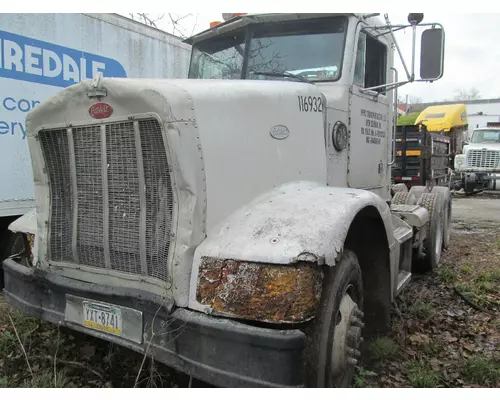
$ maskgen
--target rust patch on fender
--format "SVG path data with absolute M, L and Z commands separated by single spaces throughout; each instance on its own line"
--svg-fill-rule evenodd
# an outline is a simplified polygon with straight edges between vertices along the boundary
M 266 322 L 303 322 L 311 319 L 315 316 L 316 308 L 321 296 L 322 281 L 323 275 L 322 270 L 315 265 L 305 263 L 294 266 L 280 266 L 269 264 L 261 264 L 230 260 L 223 260 L 212 258 L 202 258 L 199 273 L 197 292 L 197 300 L 202 304 L 209 306 L 216 312 L 240 318 Z

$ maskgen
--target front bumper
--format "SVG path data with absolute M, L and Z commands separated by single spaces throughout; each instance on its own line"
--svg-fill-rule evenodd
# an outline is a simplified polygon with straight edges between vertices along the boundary
M 50 272 L 29 269 L 10 259 L 3 262 L 5 282 L 4 294 L 7 303 L 29 315 L 110 341 L 144 354 L 148 351 L 159 361 L 173 368 L 203 381 L 222 387 L 303 387 L 303 351 L 305 344 L 305 334 L 298 330 L 279 330 L 257 327 L 226 319 L 217 318 L 185 309 L 179 309 L 169 312 L 170 308 L 139 295 L 131 297 L 114 289 L 65 278 Z M 139 343 L 106 333 L 92 330 L 65 318 L 68 300 L 76 297 L 94 300 L 142 311 L 143 319 L 143 340 Z M 149 346 L 149 341 L 153 324 L 155 334 Z
M 500 172 L 500 168 L 496 168 L 476 167 L 457 167 L 455 172 L 462 173 L 482 173 L 495 174 L 499 174 Z

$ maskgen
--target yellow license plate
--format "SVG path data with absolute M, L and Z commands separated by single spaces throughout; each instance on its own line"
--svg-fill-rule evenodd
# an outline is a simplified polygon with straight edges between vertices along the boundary
M 112 305 L 96 302 L 82 301 L 83 309 L 83 326 L 88 328 L 121 336 L 122 330 L 122 317 L 120 308 Z

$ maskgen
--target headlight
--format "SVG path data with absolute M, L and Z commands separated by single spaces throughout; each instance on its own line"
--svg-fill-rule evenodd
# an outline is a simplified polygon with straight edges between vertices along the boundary
M 460 169 L 461 166 L 465 165 L 465 156 L 464 154 L 460 154 L 455 156 L 454 165 L 455 169 Z
M 340 151 L 344 150 L 347 146 L 348 142 L 348 131 L 347 126 L 343 123 L 339 121 L 335 123 L 335 124 L 332 131 L 332 136 L 333 144 L 336 150 Z
M 314 318 L 317 305 L 320 300 L 323 274 L 318 266 L 305 263 L 292 266 L 280 266 L 269 264 L 252 263 L 230 260 L 223 260 L 203 257 L 201 262 L 199 273 L 197 291 L 197 301 L 202 304 L 211 307 L 213 312 L 235 318 L 248 319 L 264 322 L 304 322 Z

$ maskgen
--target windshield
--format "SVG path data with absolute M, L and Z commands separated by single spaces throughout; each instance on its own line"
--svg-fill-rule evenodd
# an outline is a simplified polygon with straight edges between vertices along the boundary
M 238 33 L 214 38 L 200 43 L 195 46 L 192 51 L 191 64 L 189 71 L 189 78 L 208 79 L 241 79 L 243 62 L 245 51 L 245 39 L 243 31 Z
M 252 37 L 247 41 L 243 30 L 238 32 L 206 40 L 194 45 L 189 77 L 201 79 L 238 79 L 242 78 L 255 79 L 290 79 L 290 77 L 281 77 L 261 75 L 257 73 L 287 74 L 300 75 L 311 81 L 334 81 L 340 78 L 347 24 L 346 16 L 311 20 L 297 20 L 286 22 L 258 25 L 252 27 L 244 32 Z M 249 48 L 245 50 L 245 43 L 249 43 Z M 247 62 L 243 62 L 246 56 Z
M 474 132 L 471 139 L 471 143 L 500 143 L 500 129 L 498 130 L 480 130 L 474 131 Z

